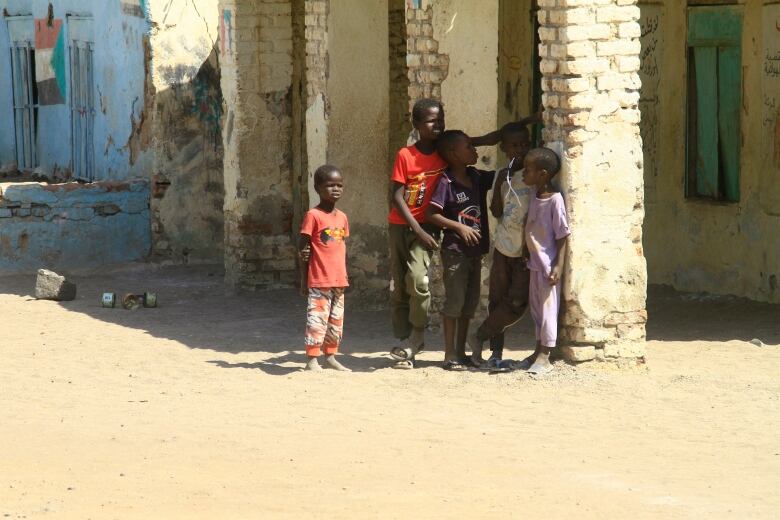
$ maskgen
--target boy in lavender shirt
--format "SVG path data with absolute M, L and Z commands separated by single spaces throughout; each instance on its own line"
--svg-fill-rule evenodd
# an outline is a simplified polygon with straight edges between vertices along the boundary
M 525 231 L 525 240 L 529 253 L 529 268 L 531 272 L 529 295 L 531 313 L 535 324 L 537 342 L 535 352 L 519 364 L 519 368 L 527 369 L 530 374 L 545 374 L 553 369 L 549 359 L 550 351 L 556 346 L 560 300 L 561 281 L 568 238 L 570 234 L 563 197 L 552 187 L 551 180 L 560 170 L 560 160 L 556 153 L 547 148 L 535 148 L 527 154 L 524 163 L 523 180 L 532 190 Z

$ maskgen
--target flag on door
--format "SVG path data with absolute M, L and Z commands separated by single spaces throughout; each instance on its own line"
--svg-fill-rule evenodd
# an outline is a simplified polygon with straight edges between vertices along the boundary
M 66 87 L 66 73 L 65 37 L 62 29 L 62 19 L 52 20 L 50 24 L 47 19 L 35 19 L 35 69 L 39 98 L 39 105 L 56 105 L 65 103 Z

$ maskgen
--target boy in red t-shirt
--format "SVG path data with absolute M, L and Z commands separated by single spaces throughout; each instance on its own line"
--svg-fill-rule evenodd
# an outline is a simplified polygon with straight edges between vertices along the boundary
M 346 214 L 334 207 L 343 192 L 343 176 L 336 166 L 324 165 L 315 170 L 314 187 L 320 198 L 320 203 L 306 213 L 301 228 L 299 244 L 302 276 L 301 292 L 308 291 L 307 323 L 305 337 L 307 359 L 306 370 L 322 371 L 317 359 L 324 350 L 326 366 L 341 371 L 351 371 L 335 359 L 343 333 L 344 301 L 344 290 L 348 286 L 345 239 L 350 235 Z

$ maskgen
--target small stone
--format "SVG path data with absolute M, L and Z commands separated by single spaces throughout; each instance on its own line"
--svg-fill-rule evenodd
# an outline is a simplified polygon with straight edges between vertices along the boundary
M 67 301 L 74 300 L 76 296 L 76 285 L 57 273 L 44 269 L 39 269 L 37 277 L 35 291 L 35 297 L 39 299 L 59 301 Z
M 760 339 L 754 338 L 749 343 L 756 346 L 761 347 L 765 346 L 765 345 Z

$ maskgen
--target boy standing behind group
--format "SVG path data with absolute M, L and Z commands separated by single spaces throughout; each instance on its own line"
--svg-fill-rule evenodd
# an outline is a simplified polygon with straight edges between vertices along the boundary
M 473 353 L 472 362 L 478 365 L 483 363 L 481 355 L 483 343 L 489 339 L 492 352 L 487 366 L 492 370 L 510 369 L 501 363 L 504 344 L 504 331 L 522 317 L 528 306 L 530 274 L 527 266 L 524 236 L 526 219 L 530 202 L 531 188 L 524 184 L 521 171 L 525 157 L 531 146 L 530 133 L 527 127 L 520 123 L 511 123 L 502 130 L 501 148 L 509 161 L 508 167 L 497 172 L 490 207 L 491 212 L 498 221 L 494 236 L 495 244 L 490 274 L 488 316 L 468 338 L 468 343 Z

